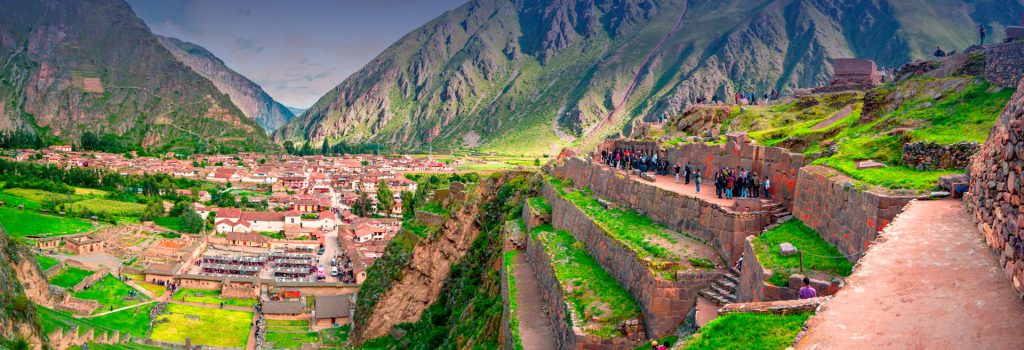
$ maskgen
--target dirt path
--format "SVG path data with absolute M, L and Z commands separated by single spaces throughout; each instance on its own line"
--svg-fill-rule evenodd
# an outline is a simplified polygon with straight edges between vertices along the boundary
M 109 314 L 129 309 L 136 308 L 148 304 L 156 302 L 155 300 L 149 301 L 120 308 L 96 314 L 83 316 L 73 315 L 74 318 L 92 318 L 102 316 Z
M 524 254 L 517 254 L 515 261 L 516 266 L 514 274 L 517 288 L 516 296 L 518 304 L 518 317 L 520 325 L 520 336 L 524 350 L 541 349 L 558 349 L 548 315 L 543 310 L 545 306 L 541 296 L 534 269 L 527 261 Z
M 819 313 L 808 322 L 808 332 L 798 345 L 799 349 L 1024 349 L 1024 334 L 1020 328 L 1024 323 L 1024 306 L 991 252 L 961 203 L 954 200 L 915 201 L 886 228 L 882 235 L 885 241 L 871 248 L 860 261 L 860 266 L 848 280 L 848 285 L 822 307 Z
M 826 128 L 832 125 L 838 121 L 843 119 L 848 116 L 852 113 L 852 108 L 848 106 L 847 107 L 837 112 L 833 115 L 827 119 L 820 122 L 809 129 L 812 130 L 818 130 Z
M 580 144 L 582 149 L 594 137 L 600 137 L 598 135 L 602 130 L 610 125 L 614 125 L 616 118 L 625 106 L 633 91 L 648 71 L 655 58 L 665 44 L 681 27 L 688 11 L 688 4 L 685 4 L 682 12 L 679 18 L 673 26 L 648 53 L 644 61 L 638 68 L 632 80 L 626 89 L 621 99 L 608 114 L 585 133 L 586 137 Z

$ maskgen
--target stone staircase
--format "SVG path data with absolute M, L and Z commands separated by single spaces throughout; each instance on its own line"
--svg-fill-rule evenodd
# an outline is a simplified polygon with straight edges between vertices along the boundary
M 716 280 L 709 286 L 701 290 L 699 294 L 704 297 L 719 305 L 723 305 L 735 302 L 736 300 L 736 292 L 739 282 L 739 276 L 740 272 L 731 267 L 729 273 Z
M 762 206 L 762 210 L 767 211 L 771 213 L 772 219 L 771 223 L 773 224 L 785 221 L 793 215 L 788 211 L 786 209 L 782 202 L 770 199 L 761 199 Z

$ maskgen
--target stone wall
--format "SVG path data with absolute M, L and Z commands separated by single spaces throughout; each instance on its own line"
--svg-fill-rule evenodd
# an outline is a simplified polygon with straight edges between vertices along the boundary
M 544 249 L 543 242 L 530 238 L 527 243 L 526 255 L 529 262 L 534 268 L 543 299 L 547 306 L 547 313 L 551 321 L 556 340 L 559 345 L 559 349 L 629 350 L 641 344 L 642 341 L 631 341 L 624 338 L 602 339 L 598 337 L 582 333 L 571 324 L 566 324 L 579 316 L 573 314 L 563 295 L 562 288 L 557 279 L 553 268 Z
M 766 281 L 772 276 L 772 271 L 764 268 L 757 259 L 752 242 L 753 236 L 746 238 L 744 246 L 744 259 L 742 268 L 740 272 L 739 281 L 736 291 L 736 301 L 741 303 L 750 302 L 759 302 L 771 300 L 765 298 L 765 290 L 775 287 Z
M 736 213 L 731 210 L 709 202 L 656 187 L 632 178 L 628 179 L 609 168 L 591 163 L 578 158 L 570 158 L 553 170 L 557 176 L 572 180 L 577 188 L 589 187 L 596 195 L 615 201 L 628 208 L 639 212 L 657 222 L 677 231 L 688 233 L 709 243 L 730 264 L 735 262 L 742 253 L 743 240 L 746 236 L 755 235 L 768 225 L 771 219 L 770 213 Z
M 988 45 L 983 47 L 986 56 L 985 65 L 985 71 L 984 75 L 986 79 L 996 85 L 1006 87 L 1016 87 L 1021 80 L 1024 79 L 1024 41 L 1015 41 L 1017 42 Z
M 1017 290 L 1024 293 L 1024 216 L 1021 212 L 1022 196 L 1024 192 L 1024 121 L 1024 84 L 1021 84 L 1009 103 L 1003 111 L 978 154 L 972 160 L 970 170 L 970 190 L 964 196 L 967 207 L 977 221 L 979 229 L 984 235 L 985 241 L 999 257 L 999 262 Z
M 895 216 L 902 212 L 905 205 L 917 196 L 892 195 L 857 189 L 848 177 L 835 170 L 819 166 L 808 166 L 800 169 L 797 189 L 792 214 L 798 219 L 817 232 L 827 241 L 833 245 L 852 262 L 856 262 L 863 254 L 872 240 L 876 238 L 879 231 L 889 224 Z
M 947 145 L 941 145 L 934 142 L 914 142 L 905 144 L 902 149 L 902 162 L 908 167 L 922 171 L 926 170 L 949 169 L 965 169 L 969 166 L 971 157 L 980 150 L 980 145 L 975 142 L 963 142 Z
M 503 309 L 500 327 L 501 331 L 499 334 L 499 343 L 503 344 L 502 349 L 512 350 L 516 349 L 515 344 L 516 342 L 511 325 L 510 319 L 517 316 L 511 314 L 510 295 L 510 287 L 508 277 L 509 272 L 505 266 L 508 262 L 504 262 L 505 256 L 503 253 L 501 259 L 501 268 L 499 269 L 500 279 L 500 287 L 503 303 Z
M 755 171 L 761 180 L 767 175 L 771 185 L 770 193 L 773 199 L 782 202 L 787 209 L 792 207 L 799 167 L 803 166 L 806 161 L 804 155 L 790 152 L 782 148 L 761 146 L 745 143 L 727 142 L 726 144 L 712 145 L 701 143 L 682 144 L 667 150 L 667 159 L 673 163 L 678 162 L 684 165 L 688 162 L 700 168 L 706 187 L 710 190 L 714 189 L 713 174 L 723 167 L 740 168 Z
M 85 287 L 90 286 L 104 277 L 111 272 L 107 267 L 104 267 L 99 270 L 88 276 L 81 281 L 79 283 L 72 287 L 72 291 L 77 292 L 81 291 L 85 289 Z
M 578 240 L 583 242 L 589 254 L 625 287 L 638 302 L 645 319 L 647 334 L 654 338 L 660 338 L 671 334 L 685 321 L 686 315 L 696 305 L 697 293 L 722 275 L 718 272 L 709 272 L 697 271 L 689 273 L 678 273 L 674 281 L 666 279 L 651 272 L 646 263 L 625 245 L 612 237 L 572 203 L 559 197 L 554 188 L 546 183 L 542 191 L 552 207 L 552 224 L 554 228 L 570 232 Z

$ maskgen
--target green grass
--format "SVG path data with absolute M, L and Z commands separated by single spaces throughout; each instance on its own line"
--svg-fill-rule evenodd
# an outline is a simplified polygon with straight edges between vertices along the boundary
M 540 214 L 550 215 L 552 212 L 552 208 L 544 197 L 532 197 L 528 199 L 528 203 L 531 209 Z
M 71 204 L 70 207 L 72 211 L 89 211 L 97 213 L 105 213 L 116 216 L 137 216 L 145 209 L 145 205 L 141 204 L 98 198 L 93 198 L 80 201 Z
M 659 345 L 666 345 L 667 348 L 672 348 L 670 347 L 676 343 L 679 337 L 675 335 L 671 335 L 657 340 Z M 645 344 L 635 347 L 634 350 L 648 350 L 651 348 L 650 343 L 645 343 Z
M 576 190 L 566 186 L 563 180 L 556 178 L 549 178 L 549 182 L 554 188 L 560 197 L 572 203 L 617 241 L 621 242 L 638 255 L 639 259 L 644 260 L 650 258 L 649 268 L 669 279 L 674 279 L 675 271 L 687 269 L 686 260 L 670 249 L 653 242 L 651 238 L 658 237 L 670 243 L 676 243 L 679 237 L 672 235 L 669 229 L 655 222 L 648 217 L 622 207 L 606 209 L 601 205 L 589 189 Z
M 184 343 L 186 338 L 190 338 L 193 344 L 223 347 L 244 348 L 247 341 L 253 316 L 252 312 L 237 311 L 178 304 L 168 304 L 166 312 L 160 316 L 160 319 L 167 318 L 169 322 L 162 322 L 155 325 L 150 339 L 176 343 Z
M 4 206 L 11 208 L 16 208 L 20 206 L 24 206 L 24 209 L 31 210 L 40 210 L 40 203 L 36 201 L 29 200 L 21 197 L 6 193 L 0 193 L 0 201 L 4 202 Z
M 503 255 L 503 265 L 507 278 L 509 305 L 509 325 L 513 339 L 515 350 L 523 350 L 519 327 L 517 296 L 517 292 L 515 276 L 515 258 L 520 253 L 516 250 L 510 250 Z
M 442 203 L 434 201 L 431 201 L 424 204 L 415 210 L 422 211 L 436 214 L 444 216 L 449 214 L 448 210 L 443 207 Z
M 243 306 L 250 307 L 256 304 L 256 298 L 231 298 L 221 297 L 221 291 L 217 290 L 204 290 L 185 288 L 183 288 L 176 291 L 173 296 L 173 300 L 183 300 L 189 302 L 194 302 L 219 306 L 220 303 L 224 303 L 224 305 L 237 306 Z M 202 296 L 197 296 L 198 294 L 202 294 Z
M 86 278 L 95 272 L 72 267 L 69 267 L 49 280 L 51 284 L 69 289 L 73 287 Z
M 572 321 L 576 326 L 583 327 L 585 332 L 604 338 L 621 336 L 616 328 L 622 321 L 639 317 L 640 310 L 638 305 L 626 289 L 588 254 L 582 243 L 578 241 L 570 234 L 562 230 L 553 230 L 549 224 L 535 228 L 531 233 L 531 238 L 540 240 L 558 279 L 566 299 L 576 314 Z
M 89 342 L 88 347 L 89 350 L 161 350 L 163 348 L 131 342 L 124 342 L 116 344 L 105 344 Z M 82 350 L 83 348 L 79 346 L 71 346 L 69 350 Z
M 90 300 L 96 300 L 101 305 L 96 311 L 97 313 L 132 305 L 138 304 L 148 300 L 146 296 L 120 280 L 112 275 L 108 274 L 87 289 L 73 294 L 75 298 Z M 130 299 L 126 299 L 133 291 L 136 295 Z
M 57 236 L 78 233 L 88 232 L 92 230 L 93 226 L 90 222 L 80 219 L 63 217 L 41 214 L 28 210 L 20 210 L 8 207 L 0 207 L 0 223 L 9 235 L 13 237 L 37 236 L 44 237 Z
M 800 220 L 794 219 L 782 224 L 776 228 L 753 239 L 754 248 L 759 262 L 765 268 L 773 271 L 773 276 L 769 279 L 771 283 L 781 286 L 787 286 L 789 276 L 800 272 L 800 257 L 796 255 L 785 257 L 779 252 L 779 243 L 788 242 L 792 244 L 803 253 L 803 263 L 805 270 L 812 270 L 840 276 L 849 276 L 852 272 L 853 266 L 837 249 L 822 238 L 817 232 L 803 224 Z
M 154 219 L 155 224 L 168 229 L 179 232 L 182 231 L 181 219 L 177 217 L 158 217 Z
M 100 197 L 105 196 L 109 194 L 109 192 L 103 190 L 87 188 L 78 187 L 74 187 L 74 194 L 81 196 L 95 196 Z
M 61 201 L 69 201 L 75 198 L 71 195 L 51 192 L 43 190 L 18 188 L 12 188 L 10 189 L 4 189 L 2 193 L 9 195 L 15 196 L 26 200 L 38 203 L 53 199 Z
M 295 349 L 300 348 L 303 343 L 319 343 L 319 334 L 316 332 L 309 332 L 309 320 L 267 320 L 267 331 L 266 338 L 267 342 L 272 343 L 272 348 L 276 348 Z
M 36 308 L 44 333 L 48 334 L 57 329 L 70 329 L 73 325 L 81 328 L 78 332 L 83 332 L 87 327 L 101 331 L 118 331 L 124 334 L 129 334 L 135 337 L 144 337 L 148 331 L 150 310 L 153 304 L 146 304 L 138 307 L 127 309 L 101 316 L 90 318 L 74 318 L 69 312 L 52 310 L 37 305 Z
M 36 255 L 35 258 L 41 269 L 44 271 L 48 270 L 50 268 L 59 264 L 59 262 L 57 259 L 44 255 Z
M 348 341 L 349 336 L 351 329 L 350 323 L 336 328 L 329 328 L 320 331 L 321 342 L 325 345 L 338 347 Z
M 737 349 L 749 350 L 772 349 L 784 349 L 791 346 L 793 341 L 810 315 L 806 313 L 789 315 L 781 315 L 746 313 L 731 313 L 719 317 L 707 324 L 696 334 L 684 340 L 686 350 Z
M 158 285 L 143 281 L 137 281 L 132 282 L 140 287 L 152 293 L 156 296 L 159 297 L 168 291 L 166 287 Z

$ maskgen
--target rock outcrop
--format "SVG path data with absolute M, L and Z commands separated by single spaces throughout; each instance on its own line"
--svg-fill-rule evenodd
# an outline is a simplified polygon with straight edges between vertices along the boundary
M 33 349 L 41 349 L 47 344 L 36 320 L 37 316 L 33 302 L 52 307 L 60 298 L 49 291 L 48 284 L 43 274 L 31 253 L 23 246 L 10 239 L 4 230 L 0 227 L 0 305 L 4 306 L 5 312 L 0 312 L 0 340 L 23 340 Z

